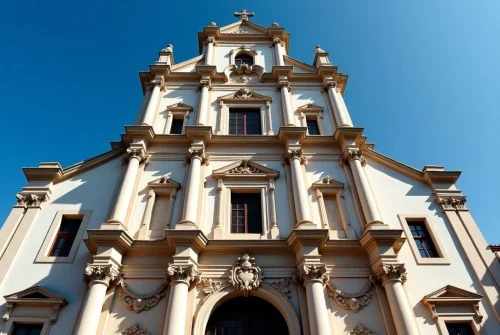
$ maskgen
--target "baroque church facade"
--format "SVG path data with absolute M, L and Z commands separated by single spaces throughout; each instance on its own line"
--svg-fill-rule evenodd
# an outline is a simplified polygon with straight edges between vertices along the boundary
M 159 60 L 139 75 L 145 96 L 135 124 L 126 127 L 120 141 L 111 143 L 111 151 L 66 168 L 51 162 L 23 169 L 28 182 L 16 196 L 17 201 L 0 232 L 0 312 L 3 318 L 0 335 L 74 334 L 79 335 L 226 335 L 230 334 L 367 335 L 500 334 L 500 265 L 497 248 L 489 248 L 466 206 L 466 198 L 455 185 L 461 173 L 430 165 L 418 170 L 376 152 L 359 127 L 353 125 L 343 98 L 348 77 L 329 61 L 329 54 L 317 45 L 311 65 L 288 56 L 290 34 L 276 23 L 266 28 L 250 21 L 254 14 L 243 10 L 235 23 L 221 28 L 213 21 L 198 34 L 200 56 L 176 64 L 171 44 L 159 52 Z

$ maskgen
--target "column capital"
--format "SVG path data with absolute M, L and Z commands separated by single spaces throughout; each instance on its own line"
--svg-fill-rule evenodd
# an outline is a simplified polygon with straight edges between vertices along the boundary
M 278 89 L 287 88 L 288 92 L 291 92 L 292 89 L 289 81 L 287 80 L 282 80 L 278 82 Z
M 288 150 L 287 154 L 283 157 L 283 159 L 285 163 L 289 163 L 291 159 L 297 159 L 299 160 L 301 164 L 306 165 L 308 163 L 306 158 L 303 154 L 303 153 L 302 149 L 295 149 L 293 150 Z
M 212 90 L 211 81 L 210 79 L 204 79 L 200 80 L 199 90 L 200 89 L 201 89 L 205 87 L 209 88 L 208 89 L 208 90 Z
M 203 148 L 196 149 L 194 148 L 190 148 L 186 157 L 185 161 L 186 165 L 191 163 L 193 159 L 200 159 L 201 163 L 204 164 L 209 165 L 209 158 L 210 157 L 205 154 L 205 149 Z
M 173 283 L 180 282 L 184 283 L 189 286 L 196 286 L 200 282 L 201 278 L 201 272 L 197 270 L 196 266 L 194 264 L 180 265 L 170 264 L 167 270 L 167 277 L 169 281 Z
M 304 263 L 299 268 L 299 272 L 300 278 L 304 285 L 311 281 L 314 281 L 322 283 L 324 287 L 328 283 L 329 279 L 329 273 L 325 263 L 314 264 L 310 264 Z
M 337 82 L 334 80 L 326 80 L 324 83 L 325 87 L 324 85 L 324 90 L 327 91 L 331 88 L 335 89 L 337 85 Z
M 367 162 L 363 155 L 363 150 L 362 150 L 358 148 L 350 148 L 345 151 L 343 160 L 341 160 L 340 164 L 346 163 L 350 164 L 351 162 L 355 160 L 359 160 L 362 166 L 365 166 Z
M 15 207 L 21 207 L 25 208 L 34 207 L 40 207 L 42 203 L 48 200 L 48 195 L 46 194 L 21 193 L 17 193 L 16 196 L 17 203 L 16 203 Z
M 111 284 L 116 285 L 121 284 L 122 278 L 118 271 L 113 268 L 111 264 L 106 264 L 102 265 L 96 264 L 92 264 L 88 263 L 83 276 L 86 282 L 90 283 L 94 282 L 98 282 L 103 284 L 109 287 Z
M 204 42 L 205 45 L 208 44 L 212 43 L 215 47 L 217 44 L 216 40 L 214 36 L 209 36 Z
M 272 45 L 273 47 L 279 44 L 280 46 L 282 41 L 279 37 L 275 37 L 274 39 L 273 37 Z
M 435 192 L 436 199 L 436 203 L 437 203 L 442 206 L 443 211 L 468 210 L 468 208 L 466 208 L 465 204 L 467 200 L 465 196 L 461 195 L 443 195 Z
M 122 162 L 123 164 L 124 165 L 128 163 L 129 163 L 130 159 L 134 158 L 138 159 L 139 163 L 142 164 L 148 165 L 150 156 L 146 155 L 144 149 L 140 148 L 127 148 L 126 153 L 126 157 L 124 157 Z
M 407 279 L 407 274 L 406 269 L 404 264 L 401 263 L 397 264 L 381 264 L 374 272 L 370 277 L 370 281 L 375 284 L 379 284 L 384 285 L 389 281 L 397 281 L 403 283 L 405 283 Z
M 159 87 L 161 92 L 162 91 L 166 88 L 165 87 L 163 80 L 159 79 L 153 79 L 155 80 L 151 80 L 147 85 L 147 88 L 152 89 L 156 88 L 154 87 Z

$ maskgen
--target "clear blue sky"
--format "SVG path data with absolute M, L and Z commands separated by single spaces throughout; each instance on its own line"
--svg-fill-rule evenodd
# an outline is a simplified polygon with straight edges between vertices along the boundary
M 21 167 L 36 166 L 41 161 L 57 161 L 66 166 L 109 150 L 109 141 L 118 141 L 124 125 L 133 123 L 143 97 L 137 73 L 157 60 L 157 52 L 169 43 L 173 43 L 176 63 L 198 55 L 197 32 L 213 20 L 220 26 L 234 22 L 233 12 L 245 8 L 256 13 L 252 21 L 268 27 L 274 20 L 291 32 L 290 55 L 309 63 L 313 60 L 314 45 L 319 44 L 330 53 L 330 60 L 349 76 L 345 98 L 355 125 L 365 127 L 365 134 L 379 152 L 419 169 L 428 164 L 444 165 L 447 169 L 464 171 L 458 185 L 468 197 L 468 205 L 489 243 L 500 243 L 500 223 L 496 211 L 500 204 L 498 171 L 500 164 L 500 2 L 496 0 L 468 1 L 446 0 L 406 1 L 225 1 L 2 1 L 0 5 L 0 106 L 4 145 L 0 169 L 3 183 L 0 189 L 0 222 L 4 221 L 15 201 L 15 195 L 26 183 Z

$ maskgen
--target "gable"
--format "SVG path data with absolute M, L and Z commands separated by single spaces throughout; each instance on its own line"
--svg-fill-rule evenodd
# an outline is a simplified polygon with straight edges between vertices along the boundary
M 229 100 L 238 101 L 243 101 L 254 100 L 267 101 L 272 102 L 272 98 L 252 91 L 247 88 L 242 88 L 237 91 L 233 93 L 224 96 L 218 97 L 218 101 L 225 101 Z
M 19 303 L 23 301 L 36 300 L 45 300 L 63 302 L 65 303 L 65 298 L 64 298 L 45 288 L 37 285 L 27 289 L 8 295 L 4 297 L 7 302 Z
M 263 34 L 267 34 L 267 29 L 261 26 L 248 21 L 246 22 L 239 21 L 229 25 L 221 28 L 220 31 L 221 33 L 230 34 L 257 34 L 261 35 Z
M 483 296 L 479 294 L 462 289 L 451 285 L 448 285 L 424 297 L 428 300 L 444 300 L 448 298 L 454 298 L 458 300 L 461 299 L 481 299 Z

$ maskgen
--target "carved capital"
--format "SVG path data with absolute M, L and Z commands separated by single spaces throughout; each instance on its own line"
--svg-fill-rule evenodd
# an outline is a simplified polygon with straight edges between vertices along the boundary
M 150 81 L 148 86 L 150 89 L 154 89 L 155 87 L 159 87 L 160 91 L 163 91 L 165 88 L 165 86 L 162 80 L 156 79 L 151 81 Z
M 247 254 L 242 255 L 244 256 L 238 258 L 236 267 L 233 267 L 230 272 L 229 282 L 235 290 L 239 290 L 244 291 L 244 296 L 248 296 L 248 290 L 258 289 L 264 277 L 260 268 L 255 266 L 255 259 L 251 257 Z
M 141 164 L 145 164 L 145 165 L 149 164 L 149 159 L 150 157 L 146 155 L 143 149 L 138 149 L 128 148 L 126 152 L 126 157 L 123 158 L 122 164 L 124 165 L 129 163 L 132 158 L 138 159 L 139 163 Z
M 333 80 L 329 80 L 325 82 L 325 87 L 323 88 L 327 91 L 331 88 L 335 89 L 337 85 L 337 82 Z
M 329 274 L 325 263 L 321 263 L 319 264 L 304 264 L 299 270 L 300 277 L 305 286 L 309 281 L 317 281 L 321 282 L 324 286 L 328 283 L 329 279 Z
M 282 42 L 280 38 L 274 38 L 272 42 L 272 45 L 275 46 L 279 44 L 281 44 L 281 42 Z
M 171 282 L 183 282 L 189 286 L 196 285 L 200 282 L 201 278 L 201 272 L 197 271 L 196 267 L 192 264 L 186 265 L 175 265 L 173 264 L 168 266 L 167 275 Z
M 467 210 L 466 206 L 465 205 L 466 201 L 466 197 L 464 196 L 437 196 L 436 198 L 436 202 L 441 205 L 442 209 L 445 210 Z
M 283 88 L 287 88 L 288 92 L 291 92 L 292 89 L 289 81 L 283 80 L 278 82 L 278 89 L 281 90 Z
M 352 161 L 356 160 L 360 161 L 361 165 L 364 166 L 367 164 L 366 159 L 362 156 L 363 152 L 361 149 L 350 149 L 346 151 L 345 156 L 345 162 L 349 163 L 349 165 Z
M 200 160 L 202 164 L 204 164 L 208 165 L 209 163 L 209 156 L 205 155 L 205 150 L 203 149 L 198 149 L 190 148 L 189 151 L 188 155 L 186 157 L 185 161 L 186 165 L 191 163 L 193 159 L 198 159 Z
M 209 88 L 208 89 L 208 90 L 212 90 L 211 81 L 209 80 L 200 80 L 200 83 L 199 88 L 201 89 L 205 87 Z
M 302 165 L 307 165 L 307 160 L 303 154 L 303 151 L 300 149 L 296 150 L 288 150 L 288 154 L 283 158 L 289 163 L 289 161 L 293 159 L 298 159 Z
M 215 38 L 216 37 L 211 36 L 209 37 L 208 37 L 204 43 L 204 44 L 208 44 L 213 43 L 214 46 L 218 45 L 217 44 Z
M 122 282 L 122 278 L 118 272 L 113 268 L 111 264 L 103 265 L 87 264 L 84 275 L 83 275 L 86 282 L 90 283 L 95 281 L 103 283 L 107 286 L 112 285 L 118 285 Z
M 388 281 L 398 281 L 402 283 L 406 283 L 407 277 L 406 269 L 404 264 L 382 264 L 370 277 L 370 281 L 375 284 L 384 284 Z
M 44 202 L 48 200 L 48 199 L 47 195 L 41 194 L 43 195 L 31 194 L 23 194 L 19 193 L 17 194 L 16 195 L 16 202 L 17 200 L 16 206 L 21 207 L 38 207 Z

